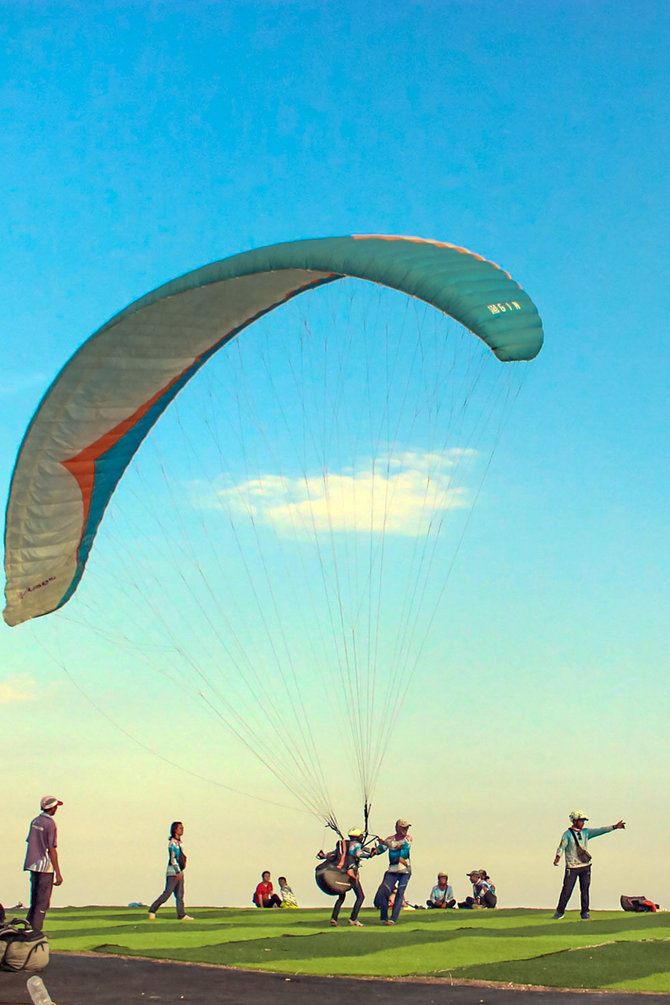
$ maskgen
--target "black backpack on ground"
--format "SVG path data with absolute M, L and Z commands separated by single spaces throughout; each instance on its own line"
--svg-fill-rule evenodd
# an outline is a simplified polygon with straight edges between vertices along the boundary
M 17 972 L 19 971 L 36 972 L 45 968 L 49 961 L 49 943 L 43 932 L 35 931 L 26 921 L 19 919 L 13 919 L 8 922 L 0 923 L 0 970 Z

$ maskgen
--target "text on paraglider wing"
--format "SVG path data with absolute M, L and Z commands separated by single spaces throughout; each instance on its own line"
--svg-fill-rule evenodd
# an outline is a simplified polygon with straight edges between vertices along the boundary
M 522 309 L 520 303 L 516 301 L 510 302 L 488 304 L 487 307 L 492 314 L 504 313 L 504 312 Z
M 21 600 L 28 594 L 37 590 L 47 585 L 51 582 L 55 581 L 56 576 L 52 576 L 38 583 L 33 585 L 22 591 L 19 591 L 17 594 L 18 599 Z

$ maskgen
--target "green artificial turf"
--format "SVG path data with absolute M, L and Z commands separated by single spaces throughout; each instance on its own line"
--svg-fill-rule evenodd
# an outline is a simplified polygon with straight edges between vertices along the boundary
M 643 915 L 608 912 L 594 913 L 591 922 L 582 922 L 576 912 L 555 923 L 550 911 L 504 910 L 492 912 L 406 912 L 395 927 L 383 927 L 373 909 L 361 912 L 364 928 L 350 928 L 344 919 L 339 929 L 330 928 L 328 910 L 262 911 L 251 909 L 194 909 L 195 920 L 181 923 L 165 910 L 153 922 L 147 919 L 146 909 L 96 908 L 50 910 L 46 928 L 53 951 L 86 951 L 316 975 L 441 977 L 452 980 L 479 980 L 578 988 L 610 988 L 670 992 L 670 916 L 662 913 Z
M 670 942 L 653 940 L 646 942 L 623 942 L 552 953 L 544 957 L 460 968 L 457 973 L 460 978 L 474 978 L 499 982 L 532 983 L 554 987 L 639 989 L 670 992 Z

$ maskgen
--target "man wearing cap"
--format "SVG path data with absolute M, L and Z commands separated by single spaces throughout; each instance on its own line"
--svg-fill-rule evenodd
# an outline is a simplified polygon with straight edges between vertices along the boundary
M 497 897 L 494 891 L 494 887 L 485 879 L 480 870 L 474 870 L 467 874 L 473 888 L 473 895 L 465 898 L 465 901 L 458 905 L 460 909 L 488 908 L 492 909 L 497 906 Z
M 554 867 L 559 865 L 561 854 L 565 853 L 565 873 L 561 892 L 553 920 L 562 920 L 577 879 L 579 879 L 581 900 L 581 919 L 586 920 L 590 919 L 589 906 L 589 892 L 591 876 L 591 855 L 588 850 L 589 839 L 626 827 L 624 821 L 620 820 L 616 824 L 598 828 L 587 828 L 583 825 L 588 819 L 583 812 L 574 810 L 570 814 L 571 827 L 563 834 L 554 859 Z
M 377 849 L 377 853 L 389 852 L 389 865 L 375 896 L 374 904 L 380 911 L 381 924 L 391 925 L 396 923 L 402 906 L 405 891 L 411 875 L 410 851 L 412 838 L 408 833 L 411 824 L 406 820 L 401 818 L 396 821 L 396 828 L 395 833 L 381 842 Z M 389 898 L 395 889 L 395 897 L 390 920 L 388 917 Z
M 457 905 L 453 893 L 453 888 L 448 882 L 448 875 L 441 871 L 437 876 L 437 884 L 433 887 L 429 898 L 426 903 L 427 907 L 433 909 L 452 909 Z
M 29 871 L 31 879 L 31 898 L 27 921 L 35 931 L 42 931 L 46 912 L 49 906 L 53 884 L 59 886 L 64 881 L 59 866 L 57 848 L 57 828 L 53 818 L 59 806 L 64 804 L 53 796 L 46 796 L 41 799 L 41 813 L 31 821 L 28 835 L 26 840 L 28 845 L 24 865 L 24 871 Z

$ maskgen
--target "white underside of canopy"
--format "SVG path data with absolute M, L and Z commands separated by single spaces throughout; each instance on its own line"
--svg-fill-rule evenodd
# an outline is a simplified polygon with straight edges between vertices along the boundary
M 10 626 L 54 610 L 70 587 L 78 567 L 78 553 L 85 527 L 85 503 L 78 480 L 63 465 L 121 425 L 140 418 L 148 403 L 157 398 L 197 362 L 199 358 L 229 334 L 302 289 L 330 278 L 330 274 L 303 270 L 284 270 L 229 279 L 163 299 L 107 325 L 81 347 L 57 378 L 35 416 L 24 441 L 14 475 L 7 513 L 6 551 L 7 603 L 4 616 Z

